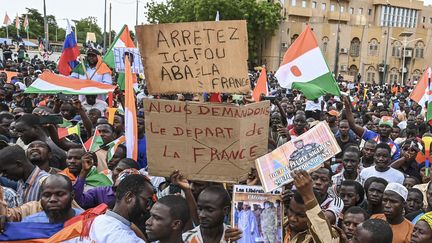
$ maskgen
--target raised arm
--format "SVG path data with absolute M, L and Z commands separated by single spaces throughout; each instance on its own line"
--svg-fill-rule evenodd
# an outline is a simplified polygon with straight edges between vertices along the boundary
M 366 130 L 362 127 L 356 124 L 354 119 L 350 102 L 348 97 L 347 96 L 343 96 L 343 98 L 345 109 L 347 119 L 351 130 L 353 130 L 356 135 L 360 137 L 362 137 L 365 131 Z
M 93 129 L 93 125 L 86 112 L 81 103 L 78 99 L 74 100 L 73 99 L 73 104 L 77 112 L 80 116 L 83 123 L 84 127 L 86 130 L 88 135 L 92 134 Z
M 180 187 L 185 194 L 185 198 L 189 207 L 190 212 L 192 220 L 194 225 L 199 225 L 198 211 L 197 204 L 193 195 L 191 189 L 190 185 L 187 179 L 177 170 L 175 170 L 170 177 L 170 179 L 171 183 Z
M 292 172 L 294 183 L 303 200 L 305 204 L 306 209 L 306 213 L 309 223 L 309 229 L 312 233 L 315 242 L 339 242 L 339 236 L 337 232 L 333 231 L 330 224 L 324 215 L 313 192 L 313 182 L 310 176 L 307 172 L 302 170 Z

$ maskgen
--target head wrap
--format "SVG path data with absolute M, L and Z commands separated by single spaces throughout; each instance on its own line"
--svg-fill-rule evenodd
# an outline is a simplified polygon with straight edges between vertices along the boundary
M 392 127 L 393 127 L 393 118 L 390 116 L 384 116 L 380 119 L 379 123 L 379 127 L 381 125 L 386 125 Z
M 427 212 L 429 213 L 426 213 L 419 218 L 419 220 L 423 220 L 424 221 L 428 224 L 431 229 L 432 229 L 432 212 Z
M 394 192 L 398 194 L 402 197 L 404 201 L 406 201 L 408 194 L 408 190 L 402 185 L 398 183 L 389 183 L 386 187 L 384 191 L 390 191 Z

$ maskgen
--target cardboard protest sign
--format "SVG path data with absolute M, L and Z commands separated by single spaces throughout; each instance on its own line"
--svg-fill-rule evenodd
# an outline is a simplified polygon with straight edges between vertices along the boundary
M 238 241 L 243 242 L 282 242 L 283 210 L 283 206 L 281 194 L 282 193 L 281 189 L 277 189 L 269 193 L 265 193 L 263 188 L 260 186 L 234 185 L 233 192 L 232 209 L 231 218 L 232 226 L 241 229 L 243 233 L 243 237 Z M 258 211 L 261 213 L 256 213 Z
M 250 83 L 247 70 L 248 48 L 246 22 L 242 21 L 216 21 L 149 25 L 137 26 L 136 31 L 147 79 L 147 86 L 150 94 L 171 93 L 194 93 L 211 92 L 234 93 L 247 93 L 250 89 Z
M 115 67 L 117 72 L 125 72 L 125 56 L 128 55 L 131 65 L 131 69 L 132 73 L 144 73 L 143 64 L 142 66 L 141 56 L 139 51 L 138 48 L 132 48 L 118 47 L 120 48 L 115 47 L 114 50 Z
M 331 130 L 326 122 L 321 122 L 307 132 L 295 139 L 288 142 L 269 153 L 257 159 L 256 160 L 256 166 L 263 186 L 266 192 L 271 191 L 279 187 L 292 181 L 293 180 L 290 174 L 293 170 L 303 169 L 309 172 L 313 171 L 320 167 L 324 162 L 340 152 L 341 150 Z
M 177 168 L 189 179 L 196 180 L 227 182 L 235 183 L 246 178 L 247 174 L 254 165 L 254 160 L 267 153 L 269 118 L 269 107 L 270 103 L 266 101 L 243 106 L 239 106 L 216 103 L 203 103 L 150 99 L 144 99 L 147 156 L 149 167 L 149 174 L 153 176 L 168 176 Z

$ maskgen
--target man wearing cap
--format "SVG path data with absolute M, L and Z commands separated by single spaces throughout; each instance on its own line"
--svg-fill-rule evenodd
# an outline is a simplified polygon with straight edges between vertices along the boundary
M 343 98 L 346 110 L 346 116 L 349 123 L 350 128 L 354 131 L 356 135 L 360 137 L 366 141 L 370 140 L 374 140 L 378 143 L 385 142 L 390 146 L 392 159 L 394 161 L 400 157 L 400 151 L 399 146 L 389 137 L 392 131 L 393 123 L 393 118 L 389 116 L 383 116 L 380 120 L 378 126 L 378 133 L 362 127 L 356 124 L 353 115 L 350 102 L 347 96 Z
M 336 134 L 337 133 L 339 129 L 338 124 L 339 112 L 335 110 L 331 110 L 326 113 L 326 120 L 329 126 L 333 133 L 334 134 Z
M 376 214 L 371 216 L 371 218 L 380 219 L 386 220 L 390 225 L 392 229 L 393 235 L 393 243 L 410 242 L 414 226 L 409 220 L 405 219 L 403 214 L 406 201 L 408 195 L 408 191 L 405 187 L 398 183 L 389 183 L 385 189 L 384 192 L 382 203 L 384 210 L 384 214 Z
M 99 51 L 95 49 L 88 49 L 87 51 L 86 64 L 80 64 L 85 66 L 84 74 L 80 73 L 79 74 L 75 68 L 70 76 L 74 78 L 91 80 L 107 84 L 112 84 L 112 80 L 111 71 L 102 61 L 100 55 L 101 55 Z

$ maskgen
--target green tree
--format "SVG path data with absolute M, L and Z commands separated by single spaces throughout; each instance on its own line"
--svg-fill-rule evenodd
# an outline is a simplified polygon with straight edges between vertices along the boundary
M 282 18 L 281 13 L 282 8 L 278 1 L 275 4 L 273 1 L 237 0 L 168 0 L 164 3 L 159 3 L 153 0 L 146 5 L 147 11 L 147 17 L 150 23 L 171 23 L 182 22 L 205 21 L 210 21 L 215 20 L 216 12 L 219 11 L 221 20 L 247 20 L 249 55 L 249 61 L 251 65 L 262 64 L 262 56 L 263 44 L 266 38 L 273 35 L 279 24 Z
M 94 32 L 96 36 L 96 40 L 98 44 L 103 42 L 103 33 L 101 29 L 97 24 L 97 18 L 95 17 L 88 17 L 75 22 L 75 24 L 77 28 L 77 38 L 79 43 L 85 43 L 87 32 Z

